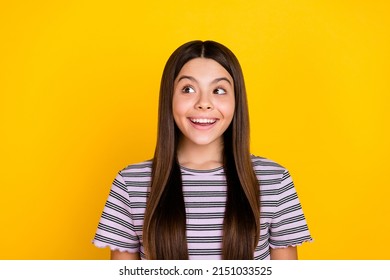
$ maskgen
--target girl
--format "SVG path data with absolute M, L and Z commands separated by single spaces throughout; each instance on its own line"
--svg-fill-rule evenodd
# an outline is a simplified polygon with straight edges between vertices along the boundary
M 212 41 L 193 41 L 180 46 L 171 56 L 167 62 L 162 76 L 159 101 L 158 135 L 154 158 L 149 161 L 131 165 L 119 172 L 114 181 L 93 242 L 98 247 L 111 247 L 111 259 L 297 259 L 296 246 L 311 239 L 308 229 L 291 177 L 286 169 L 274 162 L 250 154 L 249 143 L 249 118 L 243 74 L 237 58 L 227 47 Z

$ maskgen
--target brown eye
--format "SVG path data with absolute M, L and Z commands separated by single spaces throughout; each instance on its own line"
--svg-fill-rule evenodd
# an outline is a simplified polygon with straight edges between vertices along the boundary
M 185 86 L 184 88 L 183 86 L 182 92 L 185 93 L 193 93 L 196 91 L 190 86 Z
M 226 91 L 222 88 L 218 88 L 214 90 L 214 94 L 223 95 L 221 94 L 226 94 Z

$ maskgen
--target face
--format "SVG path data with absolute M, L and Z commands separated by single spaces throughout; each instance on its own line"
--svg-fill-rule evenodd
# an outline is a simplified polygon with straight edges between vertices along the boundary
M 223 134 L 233 120 L 235 104 L 233 79 L 227 71 L 217 62 L 211 59 L 203 58 L 195 58 L 186 63 L 182 68 L 175 80 L 173 98 L 173 114 L 175 122 L 182 134 L 180 141 L 192 145 L 221 145 L 223 142 Z

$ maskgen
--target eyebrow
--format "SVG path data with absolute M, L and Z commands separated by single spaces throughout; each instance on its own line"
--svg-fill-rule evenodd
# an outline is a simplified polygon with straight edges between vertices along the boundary
M 228 78 L 224 77 L 222 77 L 214 79 L 211 83 L 216 83 L 220 81 L 227 81 L 231 86 L 231 82 Z M 183 79 L 188 79 L 195 82 L 198 82 L 195 78 L 191 76 L 183 75 L 182 77 L 181 75 L 177 82 L 181 81 Z

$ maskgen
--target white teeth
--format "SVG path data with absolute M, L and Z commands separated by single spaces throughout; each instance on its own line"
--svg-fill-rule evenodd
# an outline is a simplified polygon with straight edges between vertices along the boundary
M 216 122 L 216 119 L 191 119 L 191 121 L 195 123 L 206 124 L 211 124 Z

